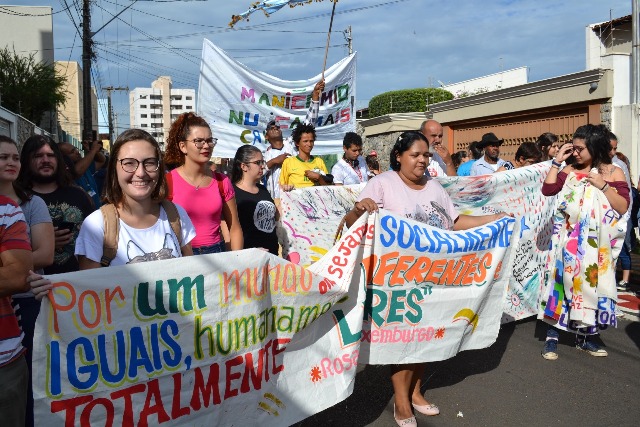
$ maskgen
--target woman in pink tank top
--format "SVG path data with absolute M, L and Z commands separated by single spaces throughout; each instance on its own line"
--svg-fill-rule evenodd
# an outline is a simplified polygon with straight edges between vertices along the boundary
M 229 231 L 230 241 L 228 250 L 243 250 L 243 233 L 239 222 L 234 190 L 231 182 L 225 175 L 211 171 L 208 163 L 218 139 L 212 137 L 212 133 L 207 121 L 194 113 L 182 113 L 171 126 L 167 140 L 165 159 L 166 164 L 178 166 L 170 172 L 172 187 L 172 201 L 185 209 L 196 229 L 196 237 L 192 240 L 193 254 L 201 254 L 221 252 L 225 250 L 225 242 L 221 232 L 221 221 L 224 220 Z

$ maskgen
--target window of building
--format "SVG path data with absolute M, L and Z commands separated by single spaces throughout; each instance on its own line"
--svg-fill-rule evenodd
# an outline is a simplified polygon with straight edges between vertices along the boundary
M 141 127 L 145 128 L 149 126 L 145 123 L 143 123 L 142 122 Z
M 185 108 L 188 110 L 192 110 L 192 106 L 186 106 Z
M 192 97 L 190 96 L 186 96 L 186 100 L 192 100 Z
M 160 100 L 162 99 L 162 95 L 150 95 L 150 99 L 156 100 Z
M 145 108 L 146 110 L 147 106 L 148 105 L 140 105 L 140 108 Z
M 147 114 L 141 114 L 140 117 L 143 118 L 147 118 Z

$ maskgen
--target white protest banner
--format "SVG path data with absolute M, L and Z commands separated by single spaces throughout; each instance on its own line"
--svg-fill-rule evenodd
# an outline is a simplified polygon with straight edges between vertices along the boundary
M 443 360 L 462 350 L 491 346 L 497 335 L 508 269 L 501 267 L 509 252 L 508 242 L 517 240 L 519 223 L 510 217 L 464 232 L 443 231 L 381 211 L 379 215 L 362 217 L 321 260 L 306 270 L 258 249 L 137 264 L 51 276 L 54 288 L 42 305 L 34 340 L 34 390 L 36 425 L 124 425 L 289 425 L 342 401 L 352 392 L 357 362 L 385 364 Z
M 292 262 L 307 267 L 321 258 L 332 246 L 340 221 L 348 211 L 352 209 L 355 202 L 365 184 L 337 186 L 318 186 L 295 190 L 288 192 L 281 192 L 281 206 L 282 216 L 278 232 L 280 241 L 283 247 L 283 255 Z
M 304 120 L 310 104 L 313 87 L 321 78 L 320 74 L 305 80 L 286 81 L 259 71 L 253 70 L 235 60 L 211 42 L 204 39 L 198 96 L 198 113 L 206 119 L 218 141 L 214 154 L 218 157 L 233 158 L 238 148 L 244 144 L 252 144 L 264 151 L 269 143 L 264 138 L 265 125 L 271 120 L 277 120 L 285 137 L 290 134 L 291 125 Z M 313 154 L 320 155 L 342 152 L 342 142 L 345 132 L 355 131 L 355 115 L 354 110 L 356 91 L 356 53 L 325 70 L 325 88 L 321 96 L 319 116 L 315 123 L 317 136 Z
M 556 198 L 542 196 L 541 187 L 550 167 L 548 163 L 541 163 L 531 166 L 480 177 L 437 177 L 461 214 L 480 215 L 504 211 L 521 220 L 522 238 L 513 254 L 515 258 L 505 302 L 503 322 L 522 319 L 538 313 L 538 300 L 553 230 L 552 221 Z M 338 187 L 314 187 L 281 194 L 283 255 L 294 262 L 307 267 L 318 259 L 333 245 L 333 239 L 341 219 L 353 207 L 361 187 L 356 186 Z

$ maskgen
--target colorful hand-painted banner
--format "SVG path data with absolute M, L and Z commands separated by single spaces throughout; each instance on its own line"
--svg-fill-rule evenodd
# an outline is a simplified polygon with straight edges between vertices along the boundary
M 553 214 L 557 198 L 542 196 L 541 187 L 550 167 L 549 163 L 540 163 L 535 165 L 485 176 L 471 177 L 438 177 L 439 181 L 447 191 L 461 214 L 480 215 L 502 211 L 512 214 L 521 222 L 523 237 L 515 248 L 513 268 L 505 301 L 503 322 L 522 319 L 537 314 L 540 289 L 544 282 L 545 269 L 553 230 Z M 311 265 L 333 246 L 333 239 L 342 218 L 354 205 L 361 187 L 355 186 L 338 187 L 315 187 L 281 194 L 283 254 L 292 261 L 304 266 Z
M 462 350 L 485 348 L 497 338 L 509 266 L 504 264 L 519 236 L 519 222 L 509 217 L 465 232 L 447 232 L 382 211 L 376 216 L 363 216 L 323 258 L 307 269 L 256 249 L 115 267 L 54 276 L 54 288 L 42 306 L 34 341 L 34 394 L 37 425 L 124 425 L 289 425 L 342 401 L 353 391 L 357 363 L 395 364 L 447 359 Z
M 291 126 L 298 122 L 303 122 L 310 105 L 313 88 L 320 79 L 320 74 L 307 80 L 286 81 L 249 68 L 233 59 L 217 46 L 204 39 L 198 97 L 198 113 L 206 119 L 218 141 L 214 154 L 218 157 L 233 158 L 238 148 L 244 144 L 252 144 L 264 151 L 268 143 L 264 138 L 265 127 L 270 120 L 277 120 L 281 127 L 284 137 L 290 135 Z M 342 152 L 342 140 L 345 133 L 356 129 L 354 109 L 356 92 L 356 53 L 325 70 L 325 88 L 321 96 L 319 115 L 315 123 L 317 136 L 313 153 L 319 155 Z
M 267 17 L 276 12 L 288 4 L 292 8 L 296 6 L 302 5 L 314 2 L 318 2 L 323 0 L 265 0 L 263 1 L 259 1 L 252 4 L 250 9 L 238 15 L 232 15 L 232 19 L 228 26 L 233 27 L 238 22 L 242 20 L 248 20 L 248 17 L 253 13 L 259 10 L 263 11 Z M 330 0 L 334 2 L 339 0 Z

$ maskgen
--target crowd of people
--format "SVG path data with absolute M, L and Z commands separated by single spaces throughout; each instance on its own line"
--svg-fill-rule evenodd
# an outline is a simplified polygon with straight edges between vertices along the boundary
M 276 230 L 281 192 L 320 185 L 365 185 L 352 210 L 345 217 L 348 226 L 364 213 L 382 208 L 444 230 L 464 230 L 495 221 L 506 213 L 478 216 L 460 215 L 436 177 L 492 174 L 545 161 L 551 166 L 542 190 L 547 197 L 557 195 L 566 202 L 558 204 L 556 215 L 560 230 L 554 237 L 555 250 L 549 262 L 550 280 L 561 287 L 569 302 L 575 292 L 596 308 L 603 297 L 613 302 L 617 291 L 628 290 L 633 233 L 629 230 L 621 246 L 608 237 L 615 232 L 601 220 L 609 209 L 621 217 L 631 209 L 633 188 L 626 158 L 617 151 L 617 139 L 605 126 L 582 125 L 563 146 L 552 133 L 543 133 L 536 142 L 523 142 L 511 162 L 500 158 L 501 140 L 492 132 L 469 144 L 468 149 L 451 154 L 443 142 L 443 127 L 436 120 L 426 120 L 418 130 L 401 133 L 390 152 L 390 170 L 382 172 L 376 151 L 363 155 L 363 138 L 350 131 L 343 138 L 343 155 L 329 172 L 322 158 L 312 154 L 316 137 L 315 126 L 323 80 L 314 87 L 308 115 L 285 140 L 277 121 L 268 122 L 265 133 L 269 146 L 264 152 L 248 144 L 237 149 L 230 177 L 211 169 L 210 161 L 217 141 L 207 121 L 193 113 L 181 114 L 171 126 L 164 154 L 156 140 L 146 131 L 132 128 L 119 135 L 108 154 L 96 140 L 83 144 L 84 157 L 74 146 L 43 136 L 28 137 L 20 153 L 15 141 L 0 136 L 0 278 L 0 383 L 0 415 L 6 425 L 33 425 L 33 404 L 30 376 L 34 329 L 42 298 L 51 290 L 50 274 L 258 247 L 275 255 L 280 254 Z M 438 407 L 424 398 L 421 388 L 425 364 L 391 366 L 391 381 L 394 391 L 394 416 L 399 426 L 417 426 L 414 411 L 427 415 L 438 415 Z M 618 257 L 623 271 L 620 282 L 615 282 L 615 269 L 611 266 L 594 286 L 592 275 L 579 266 L 604 257 L 612 264 Z M 595 356 L 608 355 L 589 338 L 596 330 L 587 327 L 577 335 L 577 347 Z M 548 360 L 557 359 L 558 329 L 549 326 L 542 354 Z M 597 323 L 597 310 L 570 310 L 570 318 L 588 325 Z M 558 314 L 547 300 L 544 313 L 551 325 Z M 575 279 L 592 285 L 574 289 Z M 597 246 L 583 238 L 594 226 L 597 232 L 588 236 Z M 562 274 L 568 264 L 573 267 L 574 275 Z

